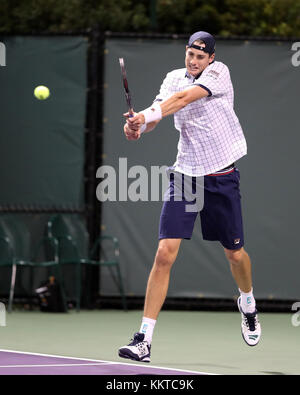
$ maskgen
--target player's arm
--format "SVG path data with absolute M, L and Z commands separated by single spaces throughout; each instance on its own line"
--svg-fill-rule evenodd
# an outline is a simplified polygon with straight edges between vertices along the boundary
M 183 108 L 187 105 L 197 100 L 208 96 L 209 92 L 205 89 L 200 86 L 195 86 L 176 93 L 166 100 L 161 103 L 160 105 L 162 113 L 162 118 L 175 113 Z
M 195 86 L 176 93 L 171 96 L 167 99 L 161 102 L 156 102 L 150 107 L 138 113 L 133 117 L 128 119 L 127 121 L 130 128 L 139 127 L 144 124 L 148 124 L 155 121 L 158 121 L 165 117 L 173 114 L 185 107 L 187 105 L 197 100 L 209 96 L 209 91 L 205 89 L 200 86 Z

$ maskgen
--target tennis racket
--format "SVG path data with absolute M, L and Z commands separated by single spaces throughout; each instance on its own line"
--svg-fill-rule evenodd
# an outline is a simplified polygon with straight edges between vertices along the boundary
M 132 104 L 130 91 L 129 91 L 127 78 L 125 66 L 123 58 L 119 58 L 120 68 L 121 68 L 121 72 L 123 83 L 124 88 L 125 92 L 125 96 L 128 107 L 129 117 L 132 117 L 133 115 L 133 109 Z

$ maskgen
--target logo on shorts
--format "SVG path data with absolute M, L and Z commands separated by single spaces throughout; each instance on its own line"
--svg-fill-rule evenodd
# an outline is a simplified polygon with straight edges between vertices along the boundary
M 235 240 L 234 238 L 234 243 L 235 245 L 240 243 L 240 238 L 236 238 Z

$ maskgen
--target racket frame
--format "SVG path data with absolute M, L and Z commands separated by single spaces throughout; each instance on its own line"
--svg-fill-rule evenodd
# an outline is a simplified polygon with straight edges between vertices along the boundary
M 127 75 L 124 60 L 124 58 L 119 58 L 119 60 L 121 71 L 122 78 L 125 94 L 125 96 L 128 108 L 128 111 L 131 117 L 133 116 L 133 110 L 131 94 L 129 89 L 128 84 Z

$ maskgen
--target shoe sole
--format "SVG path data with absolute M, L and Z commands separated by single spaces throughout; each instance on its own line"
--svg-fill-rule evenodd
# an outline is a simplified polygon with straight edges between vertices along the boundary
M 150 362 L 150 358 L 149 360 L 141 359 L 139 359 L 136 355 L 131 352 L 132 351 L 127 350 L 126 354 L 121 352 L 120 350 L 118 353 L 119 357 L 127 359 L 129 359 L 140 362 L 148 363 Z

